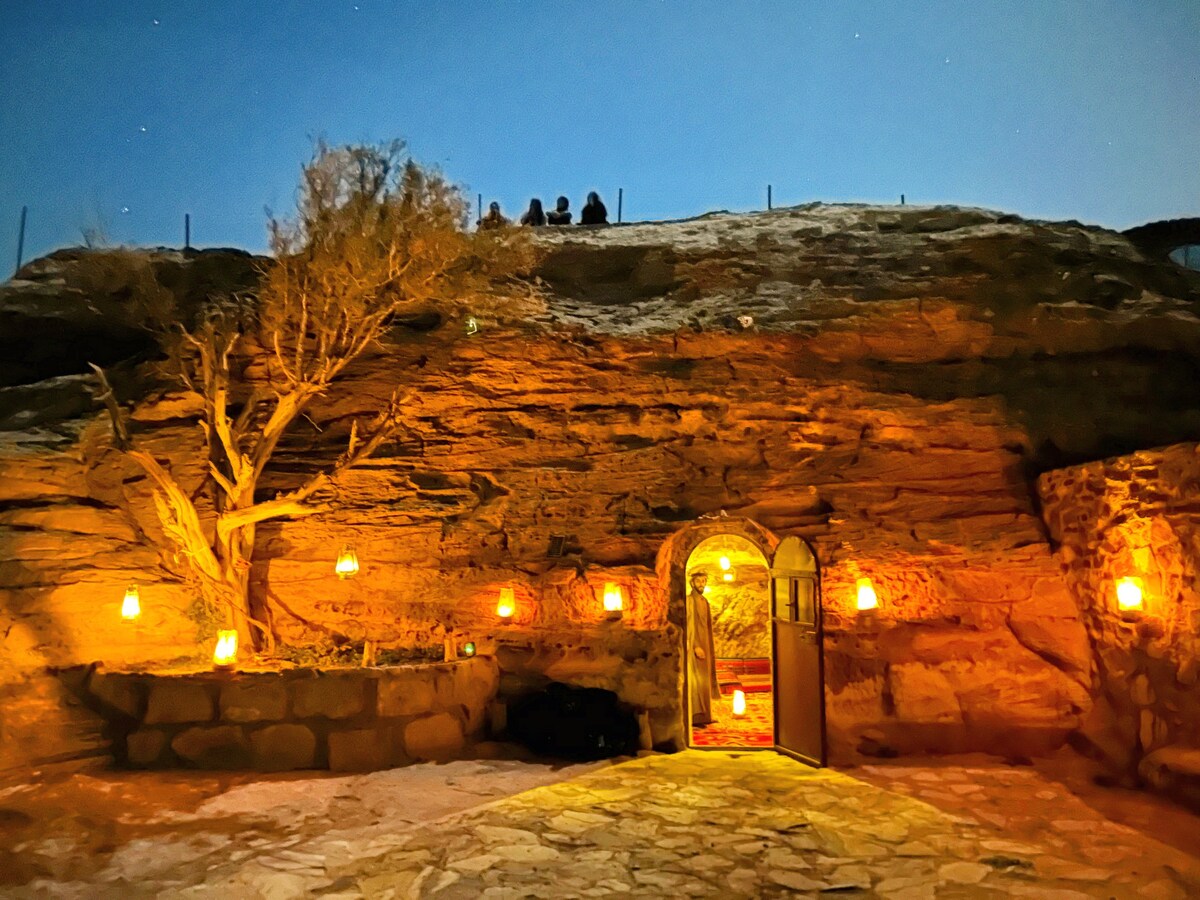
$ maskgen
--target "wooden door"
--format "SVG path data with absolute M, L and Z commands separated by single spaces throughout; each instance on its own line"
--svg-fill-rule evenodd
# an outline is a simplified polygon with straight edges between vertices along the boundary
M 819 576 L 815 558 L 807 544 L 798 538 L 789 537 L 780 543 L 771 561 L 771 603 L 774 667 L 775 744 L 777 750 L 814 766 L 824 766 L 826 761 L 822 631 Z

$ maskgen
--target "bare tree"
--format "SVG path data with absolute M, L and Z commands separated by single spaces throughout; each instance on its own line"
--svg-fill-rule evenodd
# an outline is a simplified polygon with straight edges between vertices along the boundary
M 463 311 L 512 306 L 521 293 L 517 278 L 531 263 L 531 247 L 519 232 L 473 234 L 466 229 L 470 203 L 438 173 L 405 158 L 401 141 L 381 145 L 332 147 L 321 144 L 303 170 L 295 217 L 269 222 L 273 261 L 265 267 L 255 296 L 220 297 L 205 308 L 192 327 L 162 332 L 168 356 L 181 380 L 203 400 L 203 429 L 216 523 L 206 524 L 195 502 L 160 461 L 136 445 L 103 372 L 96 368 L 114 427 L 114 440 L 152 479 L 157 513 L 165 532 L 185 560 L 206 604 L 226 617 L 247 644 L 273 646 L 269 607 L 259 618 L 250 607 L 249 576 L 257 525 L 268 520 L 309 515 L 327 508 L 320 502 L 323 491 L 340 473 L 371 456 L 404 420 L 405 402 L 402 385 L 368 426 L 352 425 L 347 448 L 330 467 L 291 490 L 269 498 L 258 495 L 258 485 L 282 438 L 315 398 L 328 392 L 349 365 L 383 337 L 399 313 L 435 311 L 450 319 Z

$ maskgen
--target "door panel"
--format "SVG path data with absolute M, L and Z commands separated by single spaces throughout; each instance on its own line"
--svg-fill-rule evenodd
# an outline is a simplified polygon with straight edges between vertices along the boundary
M 805 544 L 794 538 L 786 538 L 777 549 L 772 566 L 772 632 L 775 658 L 774 675 L 776 730 L 776 749 L 810 764 L 820 766 L 825 764 L 824 699 L 821 619 L 819 583 L 815 560 Z M 788 546 L 791 541 L 801 546 Z

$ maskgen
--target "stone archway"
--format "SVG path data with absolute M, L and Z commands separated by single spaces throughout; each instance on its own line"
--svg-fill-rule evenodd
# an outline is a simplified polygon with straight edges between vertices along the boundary
M 665 540 L 657 555 L 656 568 L 659 582 L 667 597 L 668 637 L 675 651 L 676 666 L 675 679 L 678 702 L 676 722 L 671 741 L 677 750 L 688 746 L 690 724 L 688 710 L 688 688 L 686 666 L 687 640 L 687 592 L 686 569 L 688 560 L 699 545 L 709 538 L 722 535 L 741 537 L 754 545 L 769 562 L 781 540 L 771 532 L 749 518 L 720 516 L 701 520 L 685 525 Z

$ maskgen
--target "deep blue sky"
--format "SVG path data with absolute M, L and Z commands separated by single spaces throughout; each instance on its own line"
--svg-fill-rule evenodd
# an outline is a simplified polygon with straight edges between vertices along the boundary
M 980 205 L 1046 218 L 1075 218 L 1121 229 L 1151 219 L 1200 214 L 1200 3 L 1195 0 L 932 0 L 785 2 L 429 0 L 201 0 L 5 0 L 0 10 L 0 273 L 13 265 L 20 206 L 31 207 L 25 258 L 80 240 L 80 227 L 103 222 L 115 242 L 182 243 L 182 214 L 192 213 L 194 244 L 264 247 L 263 206 L 287 210 L 314 134 L 339 142 L 403 136 L 416 156 L 517 214 L 535 194 L 549 203 L 565 192 L 577 211 L 587 190 L 598 189 L 615 214 L 617 187 L 625 187 L 627 220 L 763 207 L 768 181 L 780 206 L 813 200 L 941 202 Z

